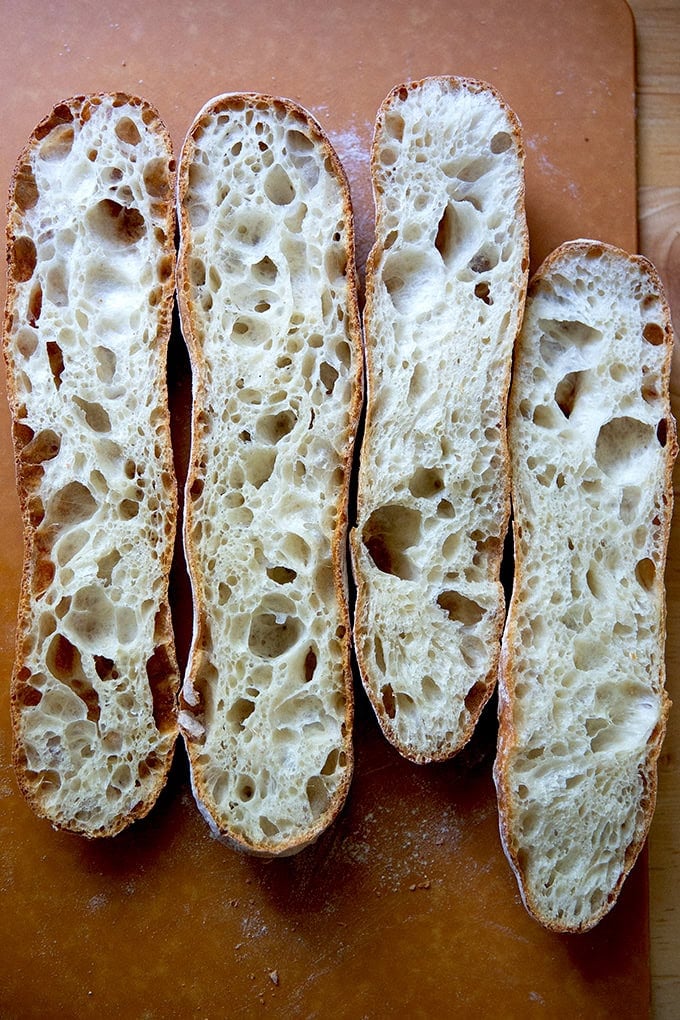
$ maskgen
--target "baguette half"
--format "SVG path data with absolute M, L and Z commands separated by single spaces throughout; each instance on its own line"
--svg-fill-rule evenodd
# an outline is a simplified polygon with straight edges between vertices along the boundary
M 349 472 L 361 398 L 361 345 L 354 258 L 353 220 L 347 180 L 330 143 L 312 117 L 294 102 L 251 93 L 217 96 L 201 110 L 187 135 L 179 170 L 180 249 L 178 271 L 180 314 L 194 373 L 192 442 L 184 518 L 185 552 L 194 595 L 194 630 L 180 716 L 197 803 L 216 836 L 257 856 L 292 854 L 313 841 L 336 816 L 347 794 L 352 771 L 352 699 L 345 553 Z
M 376 121 L 371 163 L 376 205 L 376 241 L 368 259 L 364 324 L 367 359 L 367 415 L 359 469 L 357 524 L 350 535 L 356 584 L 355 647 L 363 682 L 385 735 L 404 756 L 419 762 L 447 759 L 466 742 L 495 686 L 505 605 L 499 574 L 509 515 L 509 477 L 505 422 L 513 342 L 520 324 L 527 277 L 528 243 L 524 206 L 523 151 L 518 120 L 492 87 L 467 78 L 431 78 L 396 87 L 383 102 Z
M 177 734 L 175 700 L 179 683 L 168 600 L 168 581 L 176 522 L 176 492 L 169 427 L 165 373 L 174 289 L 174 163 L 169 137 L 155 110 L 141 99 L 122 94 L 101 94 L 62 101 L 37 127 L 20 156 L 11 182 L 7 228 L 8 280 L 4 341 L 20 503 L 24 527 L 24 564 L 11 695 L 15 768 L 20 786 L 35 811 L 56 826 L 92 837 L 112 835 L 149 811 L 166 779 Z
M 592 927 L 611 907 L 644 842 L 655 804 L 657 762 L 670 703 L 664 690 L 665 595 L 664 567 L 673 503 L 671 473 L 678 446 L 668 391 L 673 331 L 659 275 L 645 259 L 585 239 L 564 244 L 547 259 L 531 283 L 522 333 L 517 345 L 509 413 L 515 553 L 514 585 L 503 642 L 499 695 L 500 732 L 495 771 L 503 844 L 529 911 L 549 929 L 578 932 Z

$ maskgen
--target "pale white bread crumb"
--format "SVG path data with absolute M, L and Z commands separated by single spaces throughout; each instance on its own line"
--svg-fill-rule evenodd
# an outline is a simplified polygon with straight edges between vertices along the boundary
M 349 469 L 361 398 L 361 348 L 354 262 L 353 220 L 346 180 L 334 151 L 314 120 L 294 103 L 256 94 L 217 96 L 198 115 L 185 141 L 179 173 L 180 244 L 178 287 L 181 317 L 194 371 L 192 446 L 185 506 L 185 550 L 194 596 L 194 633 L 182 701 L 181 724 L 191 764 L 192 785 L 199 807 L 217 835 L 252 853 L 275 856 L 295 852 L 316 838 L 335 816 L 345 799 L 352 771 L 352 707 L 345 555 Z
M 663 574 L 672 507 L 671 470 L 677 450 L 675 424 L 670 410 L 669 380 L 672 334 L 669 312 L 657 274 L 646 260 L 590 240 L 566 243 L 545 261 L 530 287 L 522 333 L 517 346 L 509 411 L 515 551 L 514 587 L 503 642 L 499 696 L 500 732 L 495 773 L 504 845 L 529 910 L 547 927 L 570 932 L 589 929 L 610 909 L 643 844 L 654 809 L 657 761 L 669 706 L 664 689 L 665 596 Z
M 403 754 L 417 761 L 444 760 L 464 745 L 495 685 L 505 602 L 498 575 L 509 514 L 509 485 L 505 417 L 513 342 L 520 323 L 527 278 L 528 246 L 524 204 L 523 148 L 517 119 L 490 85 L 467 79 L 433 78 L 395 88 L 383 103 L 376 122 L 372 159 L 376 209 L 376 242 L 368 261 L 365 330 L 368 394 L 366 428 L 360 456 L 357 524 L 350 537 L 357 588 L 355 646 L 363 681 L 384 732 Z
M 111 835 L 150 810 L 167 776 L 177 733 L 175 702 L 178 679 L 168 601 L 168 580 L 176 520 L 176 501 L 165 378 L 165 363 L 174 289 L 174 164 L 169 137 L 154 108 L 134 97 L 113 94 L 73 98 L 56 106 L 35 131 L 17 163 L 10 191 L 8 231 L 8 293 L 4 343 L 16 451 L 17 479 L 24 522 L 25 555 L 12 694 L 15 766 L 20 785 L 35 810 L 57 826 L 90 836 Z

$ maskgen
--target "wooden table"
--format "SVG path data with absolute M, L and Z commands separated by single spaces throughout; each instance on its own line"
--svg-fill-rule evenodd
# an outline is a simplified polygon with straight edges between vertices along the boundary
M 210 43 L 207 48 L 214 58 L 204 60 L 200 68 L 192 55 L 190 34 L 182 35 L 188 21 L 201 13 L 173 8 L 173 17 L 159 19 L 158 32 L 166 42 L 166 47 L 160 42 L 141 55 L 133 38 L 125 43 L 119 31 L 123 16 L 134 4 L 126 2 L 121 5 L 126 11 L 116 13 L 115 19 L 104 14 L 106 71 L 94 61 L 90 49 L 92 42 L 90 32 L 82 45 L 81 38 L 64 30 L 53 33 L 44 52 L 44 60 L 50 59 L 49 89 L 43 88 L 44 66 L 36 66 L 34 33 L 45 30 L 48 7 L 65 9 L 69 4 L 38 5 L 36 0 L 26 0 L 22 3 L 6 3 L 4 8 L 16 18 L 19 11 L 24 19 L 21 32 L 14 32 L 26 49 L 7 48 L 6 65 L 10 67 L 15 92 L 10 91 L 12 101 L 16 100 L 16 81 L 19 76 L 22 99 L 33 106 L 36 120 L 44 111 L 41 88 L 45 91 L 63 89 L 63 95 L 71 94 L 71 81 L 96 81 L 97 87 L 106 88 L 128 79 L 151 98 L 168 97 L 162 107 L 164 115 L 175 116 L 175 126 L 187 122 L 188 113 L 198 108 L 198 100 L 208 98 L 212 69 L 219 81 L 233 80 L 233 67 L 227 63 L 225 72 L 221 48 L 217 57 Z M 676 328 L 680 334 L 680 69 L 680 0 L 629 0 L 637 21 L 639 47 L 639 250 L 652 259 L 661 271 L 673 306 Z M 680 883 L 678 879 L 680 859 L 680 674 L 680 519 L 680 494 L 676 498 L 676 517 L 671 539 L 671 551 L 668 574 L 668 689 L 675 706 L 670 719 L 669 731 L 660 763 L 660 783 L 658 805 L 650 839 L 652 980 L 654 1017 L 669 1020 L 679 1015 L 680 989 Z M 71 904 L 83 901 L 91 911 L 86 920 L 94 920 L 104 932 L 101 909 L 120 909 L 119 917 L 124 920 L 130 917 L 128 892 L 137 874 L 141 877 L 136 892 L 144 907 L 148 907 L 150 919 L 144 931 L 153 932 L 158 905 L 153 897 L 158 883 L 162 885 L 159 856 L 153 852 L 153 840 L 149 841 L 151 848 L 140 860 L 129 851 L 126 859 L 124 851 L 117 857 L 118 849 L 96 848 L 88 866 L 84 866 L 85 859 L 78 856 L 79 850 L 67 852 L 59 835 L 48 833 L 42 844 L 42 833 L 30 847 L 36 867 L 43 867 L 47 858 L 52 867 L 59 853 L 70 860 L 72 877 L 82 878 L 87 895 L 79 889 L 80 900 L 72 895 Z M 244 876 L 242 901 L 223 897 L 220 923 L 237 925 L 236 911 L 243 912 L 244 921 L 251 922 L 259 915 L 248 913 L 256 895 L 261 895 L 267 906 L 283 915 L 287 913 L 297 925 L 296 900 L 271 896 L 272 881 L 263 881 L 261 891 L 251 874 L 259 879 L 266 872 L 251 870 L 249 862 L 224 858 L 208 840 L 190 805 L 184 806 L 182 789 L 178 791 L 176 782 L 173 796 L 167 797 L 146 830 L 147 834 L 156 825 L 163 827 L 163 839 L 176 850 L 176 831 L 171 823 L 185 810 L 186 832 L 200 844 L 203 864 L 214 869 L 208 873 L 216 888 L 222 888 L 226 868 L 236 869 L 237 877 Z M 434 799 L 434 808 L 441 804 L 442 812 L 450 811 L 453 800 L 446 772 L 427 775 L 428 788 L 417 786 L 426 782 L 422 775 L 411 775 L 411 804 L 419 804 L 425 800 L 424 794 Z M 375 781 L 372 801 L 364 788 L 362 802 L 358 796 L 352 801 L 370 822 L 370 827 L 357 831 L 364 837 L 378 840 L 378 824 L 374 822 L 382 808 L 383 771 Z M 584 943 L 587 949 L 575 948 L 579 977 L 585 974 L 591 983 L 585 985 L 585 994 L 590 997 L 589 1004 L 595 1004 L 594 967 L 589 969 L 588 944 Z M 430 889 L 419 885 L 419 876 L 408 876 L 405 895 L 415 904 L 421 904 L 421 891 L 433 898 L 440 887 L 433 882 Z M 245 928 L 246 936 L 236 947 L 242 954 L 252 949 L 253 957 L 266 928 Z M 364 886 L 371 894 L 370 904 L 375 904 L 377 883 L 367 884 L 363 857 L 358 856 L 370 843 L 351 844 L 359 865 L 355 870 L 363 875 Z M 680 420 L 680 345 L 679 341 L 673 373 L 674 412 Z M 494 843 L 494 858 L 486 858 L 498 862 L 498 880 L 514 893 L 514 885 Z M 488 66 L 489 77 L 495 69 L 494 58 L 488 56 L 478 65 L 470 58 L 462 61 L 462 71 L 479 71 Z M 272 999 L 274 993 L 285 992 L 288 974 L 282 974 L 281 990 L 274 985 L 263 969 L 262 987 Z M 400 800 L 393 796 L 395 832 L 399 823 L 405 828 L 413 823 L 411 815 L 398 811 Z M 178 67 L 183 74 L 179 103 L 168 90 L 167 80 L 173 81 L 172 89 L 179 89 L 168 73 L 177 73 Z M 171 875 L 170 884 L 177 872 L 173 871 L 179 854 L 167 854 L 163 861 L 165 872 Z M 8 127 L 16 129 L 12 147 L 18 143 L 18 129 L 34 122 L 25 116 L 14 124 L 8 115 Z M 87 966 L 93 957 L 73 952 L 70 957 L 87 975 Z M 639 882 L 626 885 L 623 896 L 645 895 L 644 885 Z M 98 895 L 102 889 L 126 892 L 114 904 Z M 307 884 L 302 885 L 308 898 L 310 886 L 304 859 L 296 865 Z M 487 37 L 482 19 L 478 39 L 495 43 L 497 38 L 492 31 Z M 140 848 L 137 833 L 116 847 Z M 439 830 L 427 831 L 433 855 L 438 844 Z M 129 960 L 140 968 L 144 963 L 134 959 L 135 944 L 125 945 Z M 325 906 L 317 891 L 317 899 L 310 902 L 313 909 L 322 917 L 321 908 Z M 388 960 L 390 980 L 399 970 L 399 961 Z M 564 995 L 563 973 L 556 969 L 558 994 Z M 635 916 L 636 903 L 629 901 L 628 914 L 619 911 L 617 917 Z M 610 923 L 610 942 L 621 934 L 616 922 Z M 192 902 L 198 915 L 202 904 L 200 898 L 201 888 Z M 462 783 L 455 787 L 461 797 L 471 796 Z M 70 945 L 78 946 L 79 930 L 72 933 Z M 30 66 L 22 66 L 22 53 L 30 55 Z M 483 904 L 494 903 L 492 886 Z M 526 921 L 530 936 L 538 940 L 541 934 L 532 930 Z M 42 952 L 52 945 L 46 934 Z M 448 958 L 450 955 L 450 932 L 446 932 Z M 473 814 L 468 808 L 460 814 L 468 819 Z M 278 85 L 279 78 L 266 82 L 273 88 Z M 611 980 L 621 994 L 615 972 Z M 576 19 L 578 33 L 584 32 L 584 26 Z M 256 975 L 245 970 L 246 978 L 254 980 Z M 355 859 L 347 857 L 346 872 Z M 117 955 L 111 963 L 121 970 Z M 57 948 L 68 957 L 68 950 L 61 945 Z M 184 888 L 175 884 L 172 893 L 181 897 L 175 890 Z M 420 906 L 408 906 L 413 915 Z M 146 876 L 146 886 L 140 881 L 143 872 Z M 386 895 L 383 902 L 396 902 L 396 896 L 390 901 Z M 198 931 L 197 927 L 187 926 L 188 931 Z M 340 945 L 345 936 L 339 931 Z M 432 961 L 424 956 L 424 962 L 429 965 Z M 680 480 L 680 461 L 676 477 Z M 607 1016 L 618 1015 L 611 1009 Z M 381 867 L 379 856 L 375 868 Z M 370 750 L 379 747 L 375 741 Z M 496 831 L 494 817 L 493 822 L 494 839 Z M 204 878 L 205 888 L 211 883 Z M 520 943 L 515 939 L 512 944 L 516 947 Z M 186 908 L 182 917 L 186 924 Z M 220 944 L 220 953 L 227 958 Z M 541 1004 L 534 1000 L 536 1010 Z M 573 943 L 574 947 L 581 947 L 581 943 Z M 131 981 L 129 971 L 125 981 Z M 358 6 L 361 0 L 352 0 Z M 591 70 L 601 73 L 599 67 Z M 386 88 L 394 82 L 385 82 Z M 239 959 L 241 970 L 245 965 Z M 101 41 L 103 32 L 96 37 Z M 343 31 L 342 39 L 349 36 Z M 607 40 L 603 39 L 602 52 Z M 208 5 L 216 9 L 219 4 Z M 317 97 L 320 104 L 324 97 Z
M 638 144 L 639 250 L 657 264 L 668 290 L 677 338 L 680 334 L 680 5 L 674 0 L 628 0 L 636 18 L 638 47 Z M 668 601 L 667 688 L 675 706 L 671 713 L 668 732 L 659 765 L 659 788 L 657 808 L 650 835 L 651 957 L 653 1017 L 671 1020 L 679 1015 L 680 1003 L 680 627 L 680 498 L 678 491 L 680 468 L 675 467 L 675 509 L 670 558 L 672 564 L 667 574 Z M 680 344 L 676 338 L 672 383 L 674 415 L 680 420 Z

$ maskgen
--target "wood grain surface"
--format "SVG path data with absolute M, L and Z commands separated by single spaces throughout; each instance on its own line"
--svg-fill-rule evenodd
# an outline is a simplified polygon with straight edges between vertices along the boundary
M 676 333 L 680 334 L 680 4 L 675 0 L 629 0 L 636 20 L 637 50 L 639 249 L 658 266 L 669 295 Z M 656 813 L 649 838 L 652 1013 L 655 1020 L 671 1020 L 680 1014 L 680 627 L 680 500 L 678 491 L 680 468 L 675 467 L 675 508 L 667 578 L 668 600 L 667 686 L 675 707 L 671 712 L 668 731 L 659 766 L 659 789 Z M 672 380 L 672 398 L 675 417 L 680 420 L 680 346 L 676 340 Z
M 648 847 L 615 909 L 595 932 L 581 939 L 550 937 L 527 919 L 499 849 L 490 774 L 491 720 L 463 761 L 439 770 L 410 770 L 383 746 L 366 711 L 357 735 L 361 761 L 348 810 L 314 855 L 265 866 L 226 854 L 210 838 L 191 801 L 180 759 L 154 815 L 109 846 L 86 847 L 36 824 L 11 784 L 6 735 L 0 726 L 0 843 L 3 847 L 0 1016 L 52 1016 L 59 1001 L 64 1016 L 142 1015 L 119 1006 L 122 999 L 172 1003 L 165 1015 L 219 1016 L 204 1004 L 194 1009 L 195 985 L 213 982 L 215 1000 L 240 1016 L 310 1015 L 311 978 L 296 963 L 310 957 L 323 969 L 323 1000 L 338 1016 L 443 1015 L 430 1007 L 444 996 L 453 1016 L 519 1016 L 641 1018 L 647 1015 L 647 872 L 650 866 L 652 1003 L 655 1020 L 680 1017 L 680 524 L 679 467 L 668 574 L 668 690 L 675 703 L 660 765 L 659 801 Z M 190 118 L 207 98 L 233 84 L 291 95 L 312 108 L 333 137 L 351 175 L 359 209 L 360 260 L 369 244 L 365 157 L 374 109 L 397 78 L 447 70 L 491 79 L 526 120 L 531 155 L 533 266 L 558 242 L 572 236 L 599 236 L 627 247 L 635 244 L 631 61 L 629 20 L 620 0 L 531 0 L 506 6 L 499 0 L 475 7 L 476 17 L 463 17 L 464 0 L 409 0 L 391 25 L 374 26 L 376 4 L 347 0 L 328 7 L 308 3 L 315 16 L 291 23 L 291 6 L 270 0 L 204 0 L 201 5 L 119 0 L 78 21 L 87 3 L 0 0 L 0 17 L 6 32 L 0 63 L 5 83 L 0 161 L 3 182 L 27 132 L 58 98 L 88 89 L 129 88 L 156 102 L 179 143 Z M 680 333 L 680 0 L 631 0 L 638 42 L 638 248 L 659 266 Z M 0 577 L 18 578 L 20 539 L 9 457 L 5 457 L 0 489 Z M 0 658 L 11 661 L 16 579 L 0 616 Z M 254 41 L 245 16 L 266 8 L 273 14 Z M 96 992 L 120 984 L 117 1010 L 109 1013 Z M 674 412 L 680 420 L 680 343 L 672 379 Z M 319 20 L 327 19 L 336 46 L 319 44 Z M 287 61 L 276 51 L 277 25 L 285 32 Z M 351 12 L 373 28 L 349 32 Z M 49 896 L 33 893 L 47 875 L 52 883 Z M 3 408 L 0 433 L 6 440 L 10 428 Z

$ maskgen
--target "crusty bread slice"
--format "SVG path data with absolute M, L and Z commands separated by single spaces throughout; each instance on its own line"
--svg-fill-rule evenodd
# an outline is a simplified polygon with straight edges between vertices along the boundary
M 347 182 L 334 150 L 313 118 L 294 103 L 261 95 L 234 94 L 217 97 L 200 111 L 186 138 L 179 170 L 180 243 L 178 285 L 181 318 L 194 372 L 192 445 L 185 504 L 185 550 L 194 596 L 194 632 L 180 715 L 197 803 L 217 837 L 256 855 L 293 854 L 315 839 L 336 815 L 345 799 L 352 771 L 352 702 L 345 554 L 349 473 L 361 398 L 361 344 L 354 261 L 353 219 Z
M 657 274 L 646 260 L 590 240 L 566 243 L 548 258 L 530 285 L 523 330 L 517 346 L 509 411 L 515 551 L 514 587 L 504 636 L 499 690 L 500 734 L 495 770 L 503 843 L 530 913 L 551 929 L 580 932 L 593 926 L 611 907 L 645 840 L 655 802 L 656 766 L 670 704 L 664 690 L 665 597 L 664 565 L 672 508 L 671 472 L 678 445 L 668 394 L 672 336 L 669 312 Z
M 17 163 L 10 190 L 8 229 L 8 289 L 4 341 L 25 544 L 12 698 L 15 765 L 19 783 L 36 812 L 57 826 L 89 836 L 110 836 L 150 810 L 167 776 L 177 733 L 175 698 L 179 683 L 168 601 L 168 581 L 176 519 L 176 498 L 165 381 L 165 361 L 174 292 L 174 164 L 169 137 L 155 110 L 137 97 L 115 94 L 73 98 L 60 104 L 38 125 Z
M 363 681 L 383 731 L 403 755 L 420 762 L 446 759 L 466 742 L 495 685 L 505 605 L 499 573 L 509 514 L 509 488 L 505 420 L 513 342 L 520 323 L 527 279 L 528 245 L 524 206 L 523 151 L 518 120 L 490 85 L 466 79 L 433 78 L 395 88 L 384 102 L 377 117 L 371 162 L 376 204 L 376 240 L 367 265 L 365 329 L 368 397 L 365 434 L 360 456 L 357 521 L 351 536 L 357 591 L 355 646 Z

